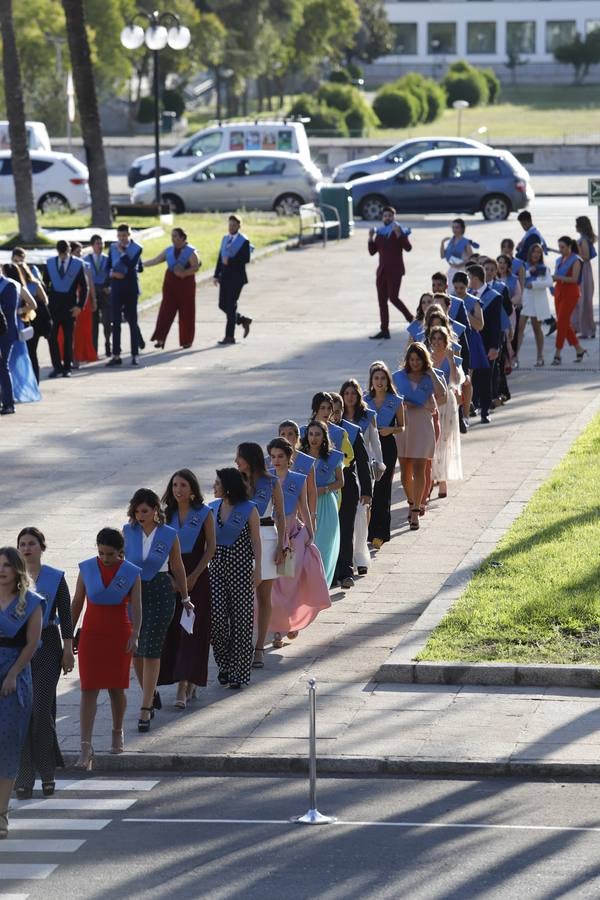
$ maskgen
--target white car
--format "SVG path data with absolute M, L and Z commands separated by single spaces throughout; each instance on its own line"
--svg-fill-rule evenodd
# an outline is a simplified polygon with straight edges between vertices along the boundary
M 55 152 L 30 151 L 34 200 L 37 209 L 43 213 L 68 211 L 90 206 L 91 200 L 88 181 L 89 175 L 87 167 L 71 154 Z M 15 211 L 16 205 L 11 150 L 2 150 L 0 154 L 0 210 Z

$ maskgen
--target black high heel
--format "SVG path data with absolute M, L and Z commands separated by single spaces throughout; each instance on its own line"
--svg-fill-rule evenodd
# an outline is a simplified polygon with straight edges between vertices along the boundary
M 588 350 L 583 348 L 582 347 L 581 351 L 577 351 L 576 355 L 576 359 L 573 361 L 576 363 L 581 363 L 584 357 L 588 352 Z
M 143 733 L 149 732 L 150 728 L 151 719 L 153 714 L 153 709 L 146 707 L 141 707 L 139 711 L 147 711 L 152 715 L 147 719 L 139 718 L 137 728 L 138 726 L 138 732 Z
M 24 800 L 31 799 L 33 795 L 33 790 L 30 788 L 22 787 L 18 787 L 15 792 L 18 800 Z
M 162 708 L 162 703 L 161 698 L 159 693 L 156 689 L 153 696 L 153 709 L 157 710 L 161 710 Z
M 54 795 L 55 791 L 55 781 L 48 781 L 46 782 L 42 782 L 42 792 L 43 796 L 49 797 Z

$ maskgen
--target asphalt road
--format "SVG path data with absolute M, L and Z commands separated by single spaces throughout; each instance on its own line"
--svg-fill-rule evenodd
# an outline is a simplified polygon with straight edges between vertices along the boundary
M 81 788 L 61 791 L 59 797 L 83 808 L 53 812 L 47 800 L 13 814 L 10 841 L 0 844 L 0 895 L 48 899 L 115 900 L 139 898 L 193 898 L 261 900 L 265 898 L 343 900 L 408 898 L 412 900 L 522 900 L 600 897 L 599 814 L 600 787 L 596 784 L 524 783 L 514 780 L 330 779 L 319 781 L 318 805 L 321 811 L 338 817 L 338 824 L 316 827 L 291 824 L 288 818 L 306 811 L 308 804 L 306 780 L 298 778 L 186 775 L 134 783 L 93 779 Z M 7 865 L 57 866 L 46 878 L 40 868 L 35 880 L 6 880 Z M 48 852 L 34 842 L 50 838 L 58 843 Z M 20 842 L 14 852 L 8 852 L 14 839 Z

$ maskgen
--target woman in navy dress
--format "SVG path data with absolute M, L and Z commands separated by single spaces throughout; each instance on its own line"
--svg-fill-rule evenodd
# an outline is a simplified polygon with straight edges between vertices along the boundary
M 19 767 L 21 751 L 26 737 L 32 706 L 32 686 L 30 662 L 40 642 L 42 623 L 42 598 L 28 589 L 29 585 L 25 562 L 18 550 L 12 547 L 0 548 L 0 839 L 6 838 L 8 831 L 8 809 L 10 797 Z

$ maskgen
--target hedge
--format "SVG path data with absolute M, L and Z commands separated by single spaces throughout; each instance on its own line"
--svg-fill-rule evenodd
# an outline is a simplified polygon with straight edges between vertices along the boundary
M 407 91 L 398 89 L 392 84 L 380 90 L 376 96 L 373 105 L 373 109 L 384 127 L 393 127 L 404 128 L 417 124 L 419 113 L 419 105 L 414 96 Z

